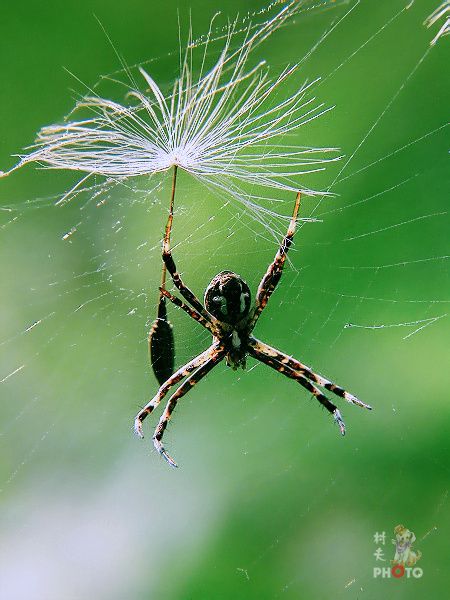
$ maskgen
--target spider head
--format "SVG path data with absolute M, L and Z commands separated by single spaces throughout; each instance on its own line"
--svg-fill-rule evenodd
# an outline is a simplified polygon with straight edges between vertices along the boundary
M 223 271 L 214 277 L 205 292 L 205 306 L 209 313 L 215 317 L 218 321 L 226 323 L 233 326 L 237 325 L 249 312 L 250 308 L 251 296 L 249 287 L 238 275 L 230 271 Z

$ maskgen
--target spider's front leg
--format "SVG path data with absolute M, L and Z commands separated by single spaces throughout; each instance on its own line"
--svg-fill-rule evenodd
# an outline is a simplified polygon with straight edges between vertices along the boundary
M 208 321 L 201 315 L 183 302 L 178 298 L 169 292 L 162 288 L 159 288 L 163 296 L 168 298 L 171 302 L 184 311 L 192 318 L 201 324 L 212 333 L 214 334 L 214 328 L 209 321 Z
M 224 358 L 226 352 L 223 347 L 219 347 L 213 351 L 211 346 L 209 350 L 210 358 L 191 375 L 178 389 L 170 398 L 163 413 L 153 436 L 154 445 L 156 449 L 172 466 L 177 467 L 177 463 L 168 455 L 162 443 L 162 438 L 169 421 L 179 399 L 183 396 L 210 371 L 216 365 Z
M 181 294 L 194 309 L 205 319 L 210 322 L 211 318 L 205 310 L 201 303 L 195 295 L 183 282 L 178 272 L 170 250 L 170 239 L 168 234 L 166 233 L 163 246 L 163 252 L 162 256 L 164 263 L 172 278 L 173 282 Z
M 287 253 L 292 243 L 295 231 L 297 218 L 301 196 L 301 192 L 298 192 L 295 203 L 294 210 L 287 232 L 275 257 L 273 262 L 269 267 L 258 288 L 254 304 L 249 322 L 250 331 L 254 328 L 261 313 L 267 304 L 270 297 L 278 283 L 281 277 Z

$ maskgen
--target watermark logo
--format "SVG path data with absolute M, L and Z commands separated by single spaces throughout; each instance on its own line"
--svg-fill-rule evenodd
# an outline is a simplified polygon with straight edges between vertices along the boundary
M 388 578 L 393 577 L 398 579 L 404 576 L 408 578 L 419 578 L 423 576 L 423 570 L 419 567 L 415 566 L 422 555 L 420 551 L 414 552 L 413 547 L 416 537 L 414 533 L 400 524 L 395 527 L 394 532 L 396 539 L 392 539 L 391 543 L 395 545 L 395 549 L 394 558 L 389 561 L 392 567 L 382 566 L 374 567 L 373 572 L 374 577 Z M 376 561 L 388 562 L 385 556 L 385 550 L 382 546 L 386 546 L 386 531 L 380 533 L 376 532 L 374 535 L 374 541 L 378 546 L 374 554 Z

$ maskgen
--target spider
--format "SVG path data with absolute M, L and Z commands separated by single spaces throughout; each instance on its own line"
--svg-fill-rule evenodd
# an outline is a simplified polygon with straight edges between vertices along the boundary
M 317 385 L 354 404 L 367 408 L 371 408 L 340 387 L 317 374 L 297 360 L 273 348 L 252 336 L 252 332 L 272 293 L 280 280 L 286 256 L 293 240 L 301 196 L 300 191 L 296 197 L 294 211 L 286 234 L 274 258 L 258 288 L 252 307 L 250 288 L 238 275 L 230 271 L 222 271 L 214 277 L 206 289 L 203 306 L 194 294 L 182 281 L 170 251 L 169 234 L 167 229 L 163 245 L 163 261 L 172 278 L 174 284 L 188 304 L 161 287 L 160 291 L 164 296 L 211 332 L 213 339 L 210 347 L 175 372 L 163 383 L 154 397 L 136 416 L 134 428 L 138 436 L 143 438 L 142 422 L 159 404 L 175 384 L 188 377 L 170 398 L 155 430 L 153 440 L 156 450 L 174 467 L 179 466 L 167 453 L 162 442 L 163 435 L 178 400 L 225 358 L 228 365 L 234 370 L 245 368 L 247 355 L 252 357 L 296 381 L 313 395 L 325 409 L 331 413 L 339 426 L 341 433 L 345 435 L 345 426 L 338 408 L 318 389 Z

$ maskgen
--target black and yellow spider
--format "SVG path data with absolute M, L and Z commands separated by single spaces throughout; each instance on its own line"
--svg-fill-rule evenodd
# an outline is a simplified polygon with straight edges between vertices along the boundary
M 342 435 L 345 435 L 345 427 L 339 410 L 314 384 L 318 385 L 350 402 L 371 410 L 371 408 L 343 389 L 314 372 L 295 359 L 263 343 L 251 335 L 259 317 L 280 279 L 285 259 L 294 235 L 301 194 L 298 192 L 293 213 L 287 233 L 282 242 L 273 262 L 269 267 L 258 288 L 255 301 L 252 307 L 250 290 L 247 284 L 237 275 L 230 271 L 223 271 L 214 277 L 205 291 L 204 307 L 194 294 L 181 280 L 170 252 L 169 233 L 166 229 L 163 250 L 163 260 L 178 290 L 191 307 L 164 289 L 160 288 L 163 295 L 210 331 L 213 336 L 212 346 L 179 369 L 162 384 L 154 398 L 140 411 L 135 420 L 135 430 L 138 436 L 142 438 L 142 422 L 156 407 L 173 386 L 189 375 L 185 381 L 170 398 L 156 428 L 153 438 L 155 447 L 173 467 L 177 466 L 174 460 L 167 454 L 162 443 L 162 438 L 172 413 L 179 399 L 184 395 L 216 365 L 223 359 L 235 370 L 239 367 L 245 368 L 247 354 L 297 382 L 313 394 L 316 398 L 333 416 L 340 428 Z

